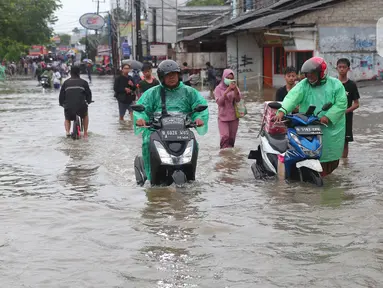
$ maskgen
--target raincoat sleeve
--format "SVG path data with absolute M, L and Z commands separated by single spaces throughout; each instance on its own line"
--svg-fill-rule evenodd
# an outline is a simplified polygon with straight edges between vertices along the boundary
M 194 121 L 197 119 L 201 119 L 204 123 L 205 124 L 201 127 L 196 127 L 197 133 L 200 135 L 204 135 L 207 133 L 208 129 L 209 112 L 207 107 L 207 109 L 201 112 L 195 113 L 192 116 L 192 121 Z M 191 101 L 191 106 L 192 110 L 198 105 L 208 105 L 208 104 L 205 98 L 195 89 L 193 89 L 190 99 Z
M 282 103 L 282 108 L 278 110 L 278 112 L 282 112 L 286 114 L 288 114 L 292 112 L 298 105 L 300 105 L 303 100 L 305 92 L 305 81 L 301 81 L 288 92 Z
M 136 124 L 137 120 L 142 119 L 144 119 L 146 123 L 150 121 L 149 115 L 154 113 L 154 101 L 155 97 L 154 93 L 159 93 L 157 89 L 150 89 L 143 93 L 139 100 L 138 100 L 136 104 L 138 105 L 142 105 L 145 107 L 145 111 L 141 112 L 134 111 L 133 113 L 134 129 L 136 135 L 137 135 L 146 130 L 148 129 L 146 128 L 138 127 Z
M 334 96 L 334 101 L 333 106 L 329 109 L 325 115 L 330 121 L 333 124 L 337 124 L 343 117 L 347 108 L 348 101 L 347 100 L 346 92 L 344 86 L 340 81 L 336 81 L 333 87 L 327 88 L 333 90 L 329 91 L 329 95 L 331 95 L 330 91 Z

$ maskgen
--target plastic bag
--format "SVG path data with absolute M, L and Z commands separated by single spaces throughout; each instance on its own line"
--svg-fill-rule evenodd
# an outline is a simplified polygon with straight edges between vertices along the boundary
M 237 118 L 241 118 L 245 116 L 247 113 L 247 111 L 244 99 L 242 99 L 238 102 L 234 103 L 236 116 Z

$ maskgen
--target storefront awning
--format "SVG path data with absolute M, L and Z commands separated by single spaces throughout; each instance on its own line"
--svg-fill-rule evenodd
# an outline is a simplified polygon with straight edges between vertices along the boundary
M 195 33 L 184 38 L 177 42 L 187 41 L 191 41 L 199 39 L 212 33 L 216 31 L 228 30 L 227 26 L 228 27 L 236 26 L 247 21 L 261 16 L 267 14 L 273 13 L 274 9 L 278 9 L 278 7 L 287 4 L 292 3 L 297 0 L 281 0 L 276 3 L 268 7 L 259 9 L 255 11 L 247 13 L 233 19 L 224 22 L 220 24 L 201 31 Z
M 268 27 L 268 26 L 296 15 L 303 12 L 310 12 L 310 9 L 317 8 L 320 6 L 331 3 L 337 0 L 321 0 L 314 3 L 308 4 L 294 9 L 269 15 L 259 18 L 247 23 L 225 32 L 220 35 L 225 35 L 234 33 L 238 31 L 248 30 L 253 29 L 263 29 Z M 325 8 L 327 7 L 322 7 Z

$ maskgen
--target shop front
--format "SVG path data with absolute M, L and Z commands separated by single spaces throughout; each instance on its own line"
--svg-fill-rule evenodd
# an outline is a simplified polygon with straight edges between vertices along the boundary
M 294 66 L 297 70 L 299 72 L 304 62 L 308 59 L 314 56 L 315 46 L 315 34 L 312 32 L 293 32 L 292 29 L 290 29 L 283 31 L 264 32 L 263 59 L 263 63 L 264 87 L 280 87 L 285 85 L 284 74 L 284 69 L 288 66 Z

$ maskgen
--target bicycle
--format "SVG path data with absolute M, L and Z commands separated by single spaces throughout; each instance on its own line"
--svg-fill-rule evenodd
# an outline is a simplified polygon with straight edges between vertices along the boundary
M 83 118 L 81 118 L 76 112 L 76 119 L 72 121 L 71 122 L 72 130 L 71 137 L 73 140 L 77 140 L 81 138 L 81 132 L 85 131 L 84 130 L 83 123 Z M 94 101 L 92 101 L 88 104 L 94 103 Z
M 72 131 L 70 135 L 70 136 L 73 140 L 77 140 L 81 138 L 81 132 L 85 131 L 84 130 L 83 123 L 83 118 L 81 118 L 76 112 L 76 116 L 75 120 L 71 120 Z M 93 103 L 94 103 L 94 101 L 92 101 L 88 104 Z

